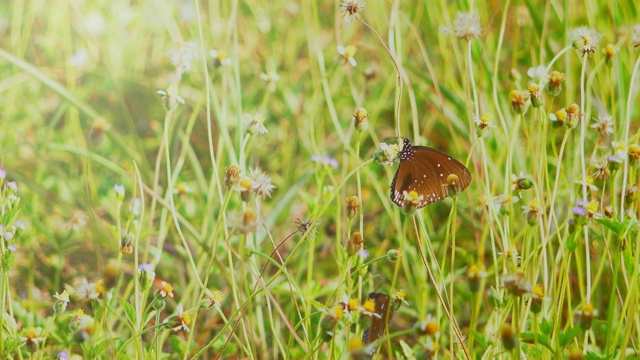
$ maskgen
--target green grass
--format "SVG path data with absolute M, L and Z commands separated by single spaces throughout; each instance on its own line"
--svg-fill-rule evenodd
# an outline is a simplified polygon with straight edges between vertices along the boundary
M 0 279 L 0 358 L 55 358 L 62 351 L 80 358 L 116 359 L 246 359 L 362 358 L 373 349 L 375 358 L 510 359 L 631 359 L 640 357 L 640 236 L 638 232 L 640 137 L 638 118 L 640 43 L 639 6 L 634 2 L 566 1 L 412 2 L 371 1 L 348 23 L 338 1 L 78 1 L 10 0 L 0 5 L 0 171 L 1 274 Z M 401 136 L 448 153 L 468 166 L 474 180 L 464 192 L 411 214 L 390 202 L 389 189 L 395 168 L 380 163 L 380 142 Z M 552 95 L 546 79 L 537 79 L 540 101 L 527 71 L 538 66 L 564 74 L 561 90 Z M 463 11 L 478 14 L 482 31 L 457 33 L 456 17 Z M 355 129 L 353 116 L 360 106 L 368 113 L 366 129 Z M 365 302 L 372 292 L 391 296 L 387 311 L 379 310 L 386 297 L 378 294 L 378 309 Z M 614 120 L 604 134 L 591 127 L 608 114 Z M 361 342 L 366 329 L 381 336 L 372 345 Z M 357 63 L 355 67 L 337 51 L 341 44 Z M 595 29 L 603 38 L 589 32 L 573 33 L 580 25 Z

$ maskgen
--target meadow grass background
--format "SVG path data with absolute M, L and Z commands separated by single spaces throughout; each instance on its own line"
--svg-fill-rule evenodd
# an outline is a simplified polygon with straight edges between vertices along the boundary
M 365 358 L 373 346 L 379 358 L 436 358 L 637 359 L 640 351 L 638 197 L 638 62 L 640 51 L 639 5 L 633 1 L 369 1 L 349 23 L 339 1 L 81 1 L 7 0 L 0 5 L 0 159 L 2 253 L 0 357 L 5 358 L 220 358 L 239 359 Z M 370 161 L 382 140 L 399 135 L 449 153 L 469 167 L 474 181 L 459 197 L 430 205 L 411 217 L 389 200 L 389 188 L 395 168 Z M 371 291 L 390 295 L 397 306 L 384 337 L 368 347 L 360 340 L 372 317 L 364 305 Z M 561 90 L 552 96 L 547 85 L 551 70 L 565 75 Z M 461 13 L 477 14 L 482 32 L 455 20 Z M 354 112 L 362 106 L 368 112 L 365 131 L 354 128 Z M 244 192 L 234 181 L 232 164 L 239 168 Z M 595 29 L 596 33 L 572 31 L 580 26 Z

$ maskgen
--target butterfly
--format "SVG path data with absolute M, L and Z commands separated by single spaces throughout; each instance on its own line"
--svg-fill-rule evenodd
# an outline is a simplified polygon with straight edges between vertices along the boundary
M 373 292 L 369 294 L 369 298 L 375 301 L 375 308 L 374 313 L 380 315 L 379 319 L 377 316 L 373 316 L 371 324 L 364 332 L 362 341 L 366 345 L 370 344 L 381 338 L 384 334 L 387 328 L 388 323 L 391 319 L 393 315 L 394 309 L 390 296 L 386 294 Z M 370 349 L 369 355 L 373 355 L 377 350 L 377 346 Z
M 458 176 L 457 184 L 460 192 L 467 188 L 471 181 L 471 175 L 469 171 L 464 165 L 447 154 L 429 147 L 421 146 L 413 146 L 409 140 L 405 138 L 403 142 L 403 147 L 397 156 L 400 160 L 400 164 L 393 179 L 390 189 L 391 200 L 398 206 L 402 206 L 405 198 L 404 193 L 414 191 L 422 198 L 415 208 L 421 208 L 431 203 L 443 200 L 447 195 L 448 177 L 453 174 Z

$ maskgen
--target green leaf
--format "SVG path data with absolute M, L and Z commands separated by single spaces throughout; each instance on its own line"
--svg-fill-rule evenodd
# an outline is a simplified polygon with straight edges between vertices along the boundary
M 550 336 L 553 330 L 553 325 L 548 319 L 544 318 L 542 318 L 540 324 L 540 328 L 543 334 Z
M 123 308 L 126 315 L 132 326 L 136 325 L 136 315 L 135 310 L 131 304 L 124 300 L 120 298 L 117 299 L 117 300 Z
M 617 219 L 602 218 L 600 219 L 595 219 L 596 222 L 600 224 L 613 231 L 617 236 L 620 232 L 621 227 L 622 229 L 622 225 Z
M 628 246 L 627 248 L 623 253 L 624 260 L 625 264 L 624 263 L 627 272 L 628 274 L 632 274 L 634 273 L 635 263 L 632 253 L 629 248 Z
M 565 347 L 568 344 L 578 335 L 583 331 L 580 327 L 576 326 L 569 329 L 565 332 L 560 332 L 559 336 L 559 340 L 561 347 Z
M 521 338 L 524 342 L 532 344 L 536 343 L 542 345 L 553 352 L 553 349 L 549 341 L 549 337 L 543 334 L 531 332 L 522 332 L 521 334 Z
M 91 352 L 92 356 L 90 357 L 95 358 L 99 358 L 102 353 L 109 345 L 112 340 L 113 339 L 106 339 L 96 344 L 96 345 L 92 350 Z

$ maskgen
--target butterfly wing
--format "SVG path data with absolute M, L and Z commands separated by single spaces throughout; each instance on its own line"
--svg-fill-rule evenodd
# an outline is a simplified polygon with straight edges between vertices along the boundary
M 461 191 L 467 188 L 471 181 L 471 175 L 468 169 L 464 165 L 447 154 L 429 147 L 421 146 L 414 146 L 412 157 L 405 159 L 401 158 L 400 164 L 392 182 L 390 191 L 391 199 L 396 205 L 401 206 L 404 198 L 403 192 L 417 191 L 418 195 L 423 195 L 423 200 L 418 204 L 417 208 L 421 208 L 431 203 L 443 200 L 446 196 L 447 177 L 451 174 L 457 175 L 459 179 L 459 184 Z
M 367 345 L 376 341 L 383 336 L 387 328 L 387 326 L 393 315 L 394 310 L 393 305 L 391 302 L 391 298 L 388 294 L 374 292 L 369 294 L 369 299 L 373 299 L 375 303 L 375 313 L 381 316 L 380 318 L 376 317 L 372 317 L 371 325 L 364 331 L 363 338 L 363 343 Z M 377 347 L 372 349 L 372 352 L 368 355 L 373 355 L 377 349 Z

